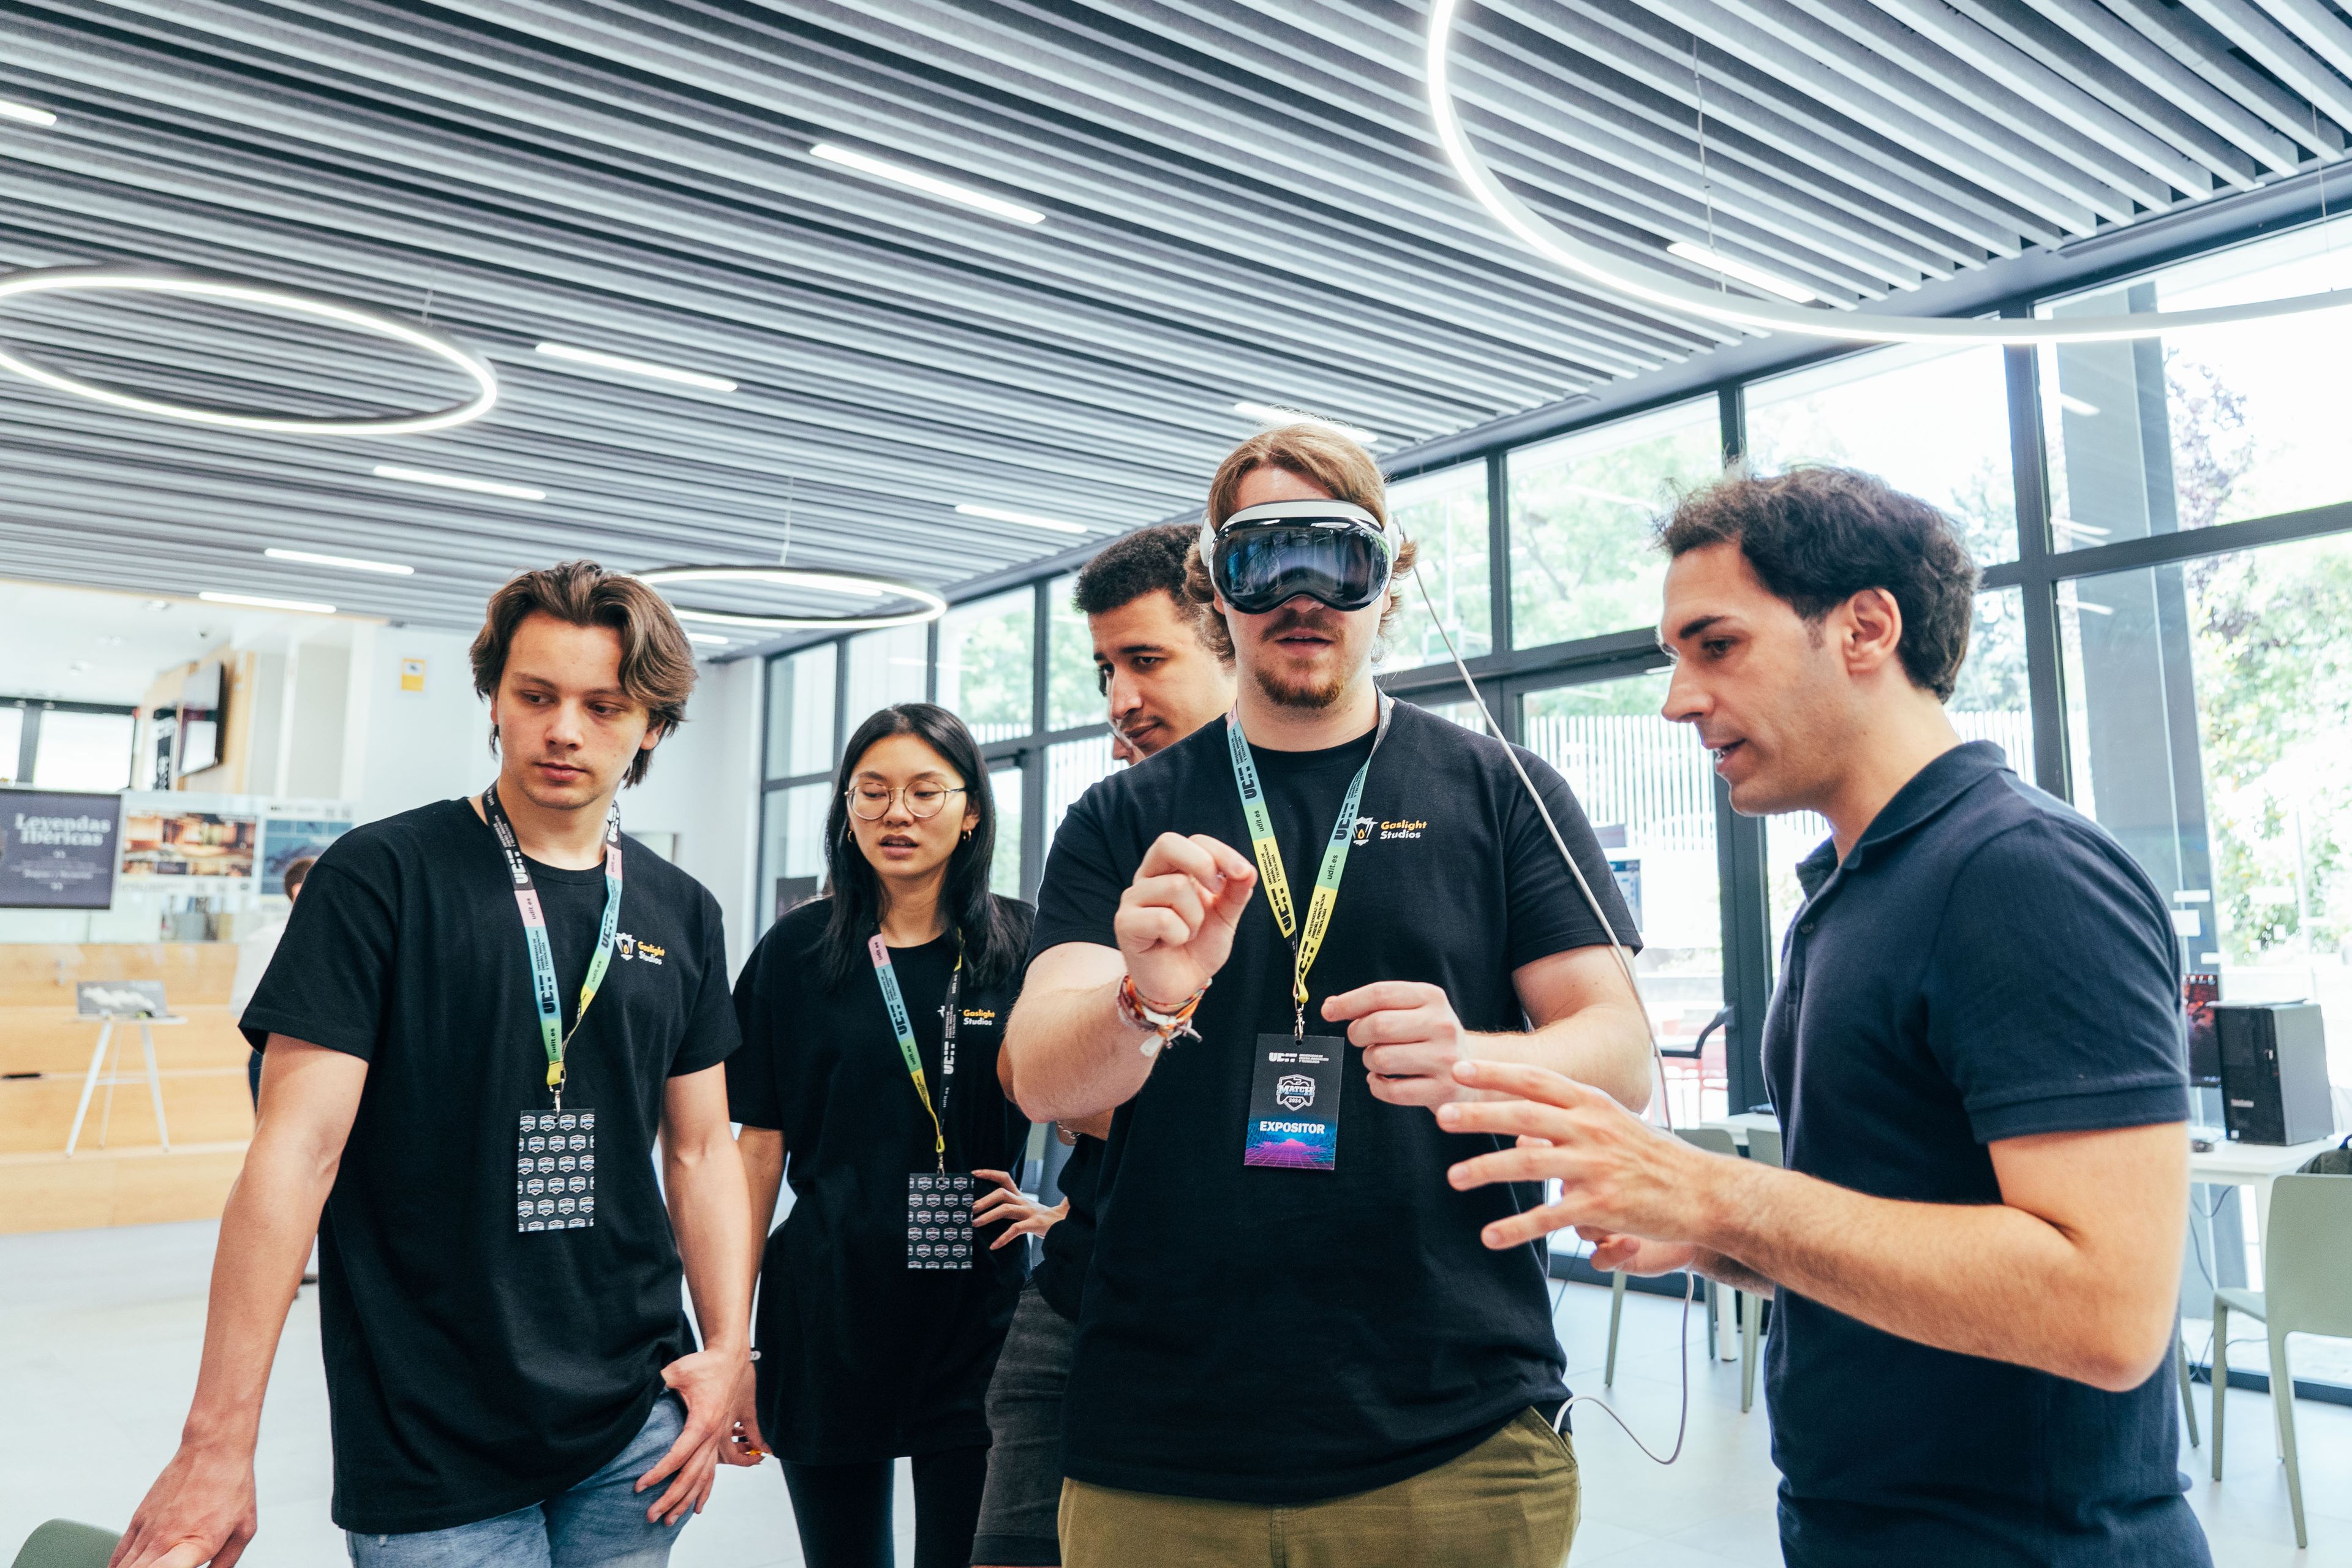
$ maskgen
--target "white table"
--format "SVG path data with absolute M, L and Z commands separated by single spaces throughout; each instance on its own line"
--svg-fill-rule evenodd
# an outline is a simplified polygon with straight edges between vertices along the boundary
M 2273 1184 L 2277 1177 L 2292 1173 L 2318 1153 L 2338 1145 L 2342 1132 L 2315 1141 L 2287 1146 L 2222 1142 L 2208 1152 L 2190 1152 L 2189 1169 L 2191 1183 L 2246 1187 L 2252 1191 L 2255 1211 L 2256 1245 L 2266 1245 L 2268 1215 Z
M 100 1146 L 104 1148 L 114 1086 L 144 1081 L 150 1090 L 159 1138 L 165 1152 L 170 1151 L 168 1130 L 160 1091 L 160 1079 L 152 1032 L 152 1027 L 185 1025 L 185 1017 L 106 1014 L 84 1020 L 103 1022 L 88 1068 L 65 1152 L 69 1157 L 74 1153 L 94 1089 L 102 1084 L 108 1090 L 107 1107 L 102 1118 Z M 144 1055 L 144 1075 L 124 1075 L 100 1070 L 118 1024 L 134 1022 L 139 1025 Z

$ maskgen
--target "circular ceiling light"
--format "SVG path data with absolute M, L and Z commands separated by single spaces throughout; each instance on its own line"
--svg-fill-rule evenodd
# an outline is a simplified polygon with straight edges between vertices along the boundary
M 445 429 L 478 418 L 498 400 L 498 380 L 489 363 L 437 331 L 378 311 L 278 285 L 199 273 L 100 266 L 39 268 L 0 274 L 0 299 L 25 294 L 100 292 L 160 294 L 278 309 L 397 341 L 446 363 L 473 382 L 477 390 L 466 402 L 421 414 L 355 418 L 269 416 L 149 398 L 64 374 L 0 349 L 0 368 L 65 393 L 139 413 L 243 430 L 320 436 L 397 436 Z
M 869 614 L 862 607 L 834 615 L 749 615 L 679 605 L 673 600 L 673 612 L 680 621 L 766 631 L 868 629 L 925 624 L 945 615 L 948 603 L 935 592 L 917 584 L 861 573 L 810 570 L 779 565 L 688 565 L 659 568 L 633 574 L 641 581 L 665 589 L 673 584 L 697 583 L 757 583 L 807 593 L 846 595 L 867 599 L 914 601 L 916 609 Z
M 1450 35 L 1462 0 L 1433 0 L 1426 42 L 1425 77 L 1431 113 L 1448 161 L 1481 206 L 1528 247 L 1594 283 L 1624 296 L 1731 325 L 1861 342 L 1929 342 L 2022 344 L 2146 338 L 2169 332 L 2352 306 L 2352 289 L 2206 309 L 2053 320 L 1901 318 L 1747 299 L 1706 288 L 1663 270 L 1629 261 L 1579 240 L 1540 216 L 1506 189 L 1470 143 L 1457 115 L 1449 78 Z

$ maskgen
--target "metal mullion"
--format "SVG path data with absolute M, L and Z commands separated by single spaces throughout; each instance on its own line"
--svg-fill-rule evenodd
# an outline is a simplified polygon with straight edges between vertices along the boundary
M 834 706 L 834 730 L 831 754 L 836 765 L 845 748 L 847 736 L 847 703 L 849 682 L 849 656 L 852 637 L 841 636 L 835 638 L 835 689 Z
M 2352 500 L 2205 528 L 2184 530 L 2083 549 L 2048 554 L 2040 573 L 2055 582 L 2180 563 L 2193 559 L 2352 531 Z
M 1490 623 L 1490 651 L 1500 652 L 1509 649 L 1513 644 L 1509 523 L 1508 447 L 1497 447 L 1486 456 L 1486 483 L 1488 494 L 1488 528 Z
M 1049 746 L 1044 733 L 1050 720 L 1051 676 L 1051 575 L 1037 577 L 1033 593 L 1032 733 L 1022 763 L 1023 805 L 1020 883 L 1024 897 L 1034 902 L 1041 884 L 1047 848 L 1044 830 Z
M 1051 693 L 1051 577 L 1039 577 L 1034 585 L 1033 605 L 1033 682 L 1030 731 L 1033 736 L 1043 732 L 1049 726 Z
M 772 701 L 772 686 L 776 677 L 777 658 L 761 659 L 761 675 L 758 698 L 761 716 L 758 760 L 758 773 L 761 782 L 761 793 L 763 796 L 769 785 L 769 762 L 772 755 L 771 731 L 773 722 Z
M 1723 959 L 1722 994 L 1733 1012 L 1725 1030 L 1727 1109 L 1735 1112 L 1763 1105 L 1768 1100 L 1761 1063 L 1761 1037 L 1773 988 L 1765 823 L 1734 810 L 1727 784 L 1718 776 L 1714 782 Z
M 926 623 L 926 655 L 925 701 L 936 703 L 938 699 L 938 678 L 941 648 L 940 618 Z
M 1761 1063 L 1761 1037 L 1773 988 L 1767 838 L 1764 820 L 1735 811 L 1727 786 L 1718 775 L 1713 787 L 1717 836 L 1719 919 L 1723 957 L 1722 994 L 1732 1014 L 1724 1032 L 1727 1109 L 1739 1111 L 1764 1103 L 1768 1098 Z M 1746 382 L 1734 380 L 1717 385 L 1720 444 L 1727 468 L 1744 461 L 1748 446 L 1746 420 Z
M 2025 633 L 2030 712 L 2035 748 L 2035 783 L 2049 793 L 2070 801 L 2072 768 L 2068 755 L 2055 584 L 2048 571 L 2050 549 L 2047 462 L 2039 395 L 2039 356 L 2033 347 L 2012 346 L 2003 349 L 2011 446 L 2020 592 Z M 2003 307 L 2004 317 L 2028 316 L 2033 307 L 2028 300 Z

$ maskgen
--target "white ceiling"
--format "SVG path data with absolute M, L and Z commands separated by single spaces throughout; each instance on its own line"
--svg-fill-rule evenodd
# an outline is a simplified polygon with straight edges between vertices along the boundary
M 354 620 L 219 606 L 194 601 L 0 580 L 0 699 L 26 698 L 114 704 L 137 703 L 159 672 L 225 646 L 268 650 L 294 636 L 307 642 L 346 643 Z

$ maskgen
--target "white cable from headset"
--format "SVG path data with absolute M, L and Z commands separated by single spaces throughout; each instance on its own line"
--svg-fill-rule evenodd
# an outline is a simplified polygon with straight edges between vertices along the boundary
M 1661 1115 L 1668 1131 L 1673 1127 L 1662 1049 L 1629 957 L 1609 917 L 1559 831 L 1540 794 L 1486 705 L 1442 616 L 1438 613 L 1416 563 L 1412 573 L 1424 605 L 1490 734 L 1504 744 L 1505 754 L 1537 810 L 1591 910 L 1607 935 L 1615 958 L 1635 996 L 1649 1041 L 1651 1059 L 1656 1074 Z M 1571 1407 L 1589 1403 L 1613 1420 L 1646 1458 L 1664 1467 L 1677 1461 L 1687 1435 L 1690 1387 L 1687 1331 L 1690 1310 L 1696 1292 L 1696 1272 L 1687 1269 L 1678 1338 L 1681 1354 L 1681 1408 L 1675 1442 L 1670 1453 L 1661 1459 L 1633 1430 L 1626 1421 L 1599 1395 L 1574 1394 L 1557 1410 L 1551 1425 L 1559 1430 Z M 1535 1244 L 1545 1250 L 1548 1274 L 1548 1244 L 1540 1239 Z

